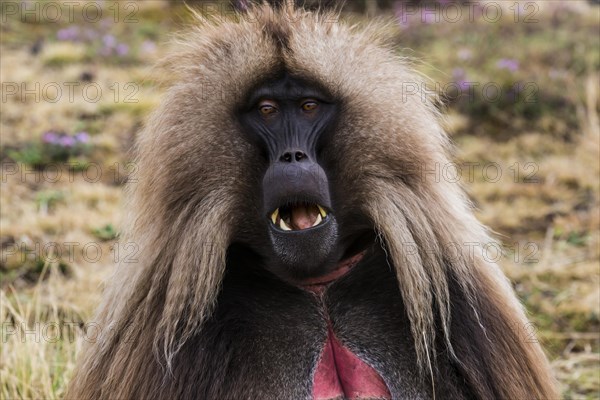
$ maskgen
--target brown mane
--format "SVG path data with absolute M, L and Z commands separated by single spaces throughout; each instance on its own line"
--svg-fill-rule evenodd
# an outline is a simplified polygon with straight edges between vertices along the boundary
M 382 43 L 376 29 L 361 30 L 339 23 L 336 15 L 298 10 L 289 4 L 277 10 L 267 5 L 256 6 L 237 21 L 227 18 L 207 20 L 198 15 L 197 26 L 178 40 L 173 52 L 164 63 L 165 71 L 176 79 L 136 142 L 138 171 L 127 191 L 128 211 L 122 243 L 135 243 L 139 250 L 136 264 L 120 263 L 95 318 L 104 335 L 96 342 L 86 346 L 67 396 L 74 399 L 129 398 L 156 392 L 181 346 L 200 330 L 213 309 L 226 267 L 226 251 L 236 233 L 233 226 L 253 223 L 234 221 L 236 210 L 243 207 L 256 181 L 247 177 L 254 160 L 241 136 L 233 115 L 245 93 L 261 78 L 283 68 L 317 82 L 345 105 L 334 152 L 346 155 L 336 160 L 351 201 L 363 204 L 388 252 L 389 264 L 394 266 L 406 307 L 420 368 L 428 378 L 435 367 L 435 342 L 442 339 L 462 368 L 478 396 L 514 399 L 557 397 L 545 357 L 539 345 L 519 336 L 519 328 L 528 322 L 510 286 L 496 264 L 485 260 L 480 251 L 470 251 L 469 243 L 485 244 L 493 242 L 486 230 L 475 218 L 463 191 L 457 184 L 437 180 L 426 173 L 450 162 L 448 142 L 431 99 L 408 93 L 407 85 L 421 85 L 422 79 Z M 487 350 L 480 354 L 468 345 L 474 334 L 478 335 Z M 448 252 L 449 245 L 461 250 L 452 257 Z M 469 315 L 456 321 L 456 309 Z M 361 157 L 365 160 L 358 168 L 352 163 Z M 466 327 L 460 324 L 466 319 L 474 322 Z

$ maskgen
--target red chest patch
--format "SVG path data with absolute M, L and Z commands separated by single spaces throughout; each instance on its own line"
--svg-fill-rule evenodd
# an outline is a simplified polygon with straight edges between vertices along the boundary
M 329 325 L 328 336 L 315 372 L 313 384 L 313 400 L 324 400 L 340 398 L 349 399 L 391 399 L 391 395 L 381 376 L 371 367 L 358 358 L 355 354 L 341 344 Z M 329 284 L 347 273 L 357 264 L 361 261 L 365 254 L 364 251 L 339 262 L 334 270 L 323 276 L 298 282 L 301 287 L 321 297 Z
M 359 399 L 363 398 L 374 399 L 391 399 L 390 393 L 386 385 L 378 373 L 341 344 L 329 328 L 328 336 L 314 376 L 313 396 L 314 400 L 321 400 L 337 398 Z

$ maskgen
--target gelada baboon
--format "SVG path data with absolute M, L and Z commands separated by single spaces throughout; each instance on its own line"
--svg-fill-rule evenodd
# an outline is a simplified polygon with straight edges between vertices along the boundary
M 429 174 L 449 162 L 447 140 L 432 102 L 406 86 L 421 85 L 421 78 L 380 39 L 376 29 L 347 26 L 325 12 L 310 12 L 285 4 L 279 7 L 256 5 L 240 18 L 198 18 L 197 26 L 181 38 L 163 65 L 174 82 L 138 139 L 136 181 L 130 185 L 128 231 L 123 241 L 138 246 L 137 263 L 122 262 L 108 287 L 95 321 L 103 333 L 85 349 L 67 395 L 74 399 L 317 399 L 343 398 L 422 399 L 544 399 L 557 397 L 547 363 L 539 345 L 529 338 L 524 313 L 503 274 L 483 254 L 480 247 L 491 242 L 485 228 L 477 222 L 463 193 L 457 185 Z

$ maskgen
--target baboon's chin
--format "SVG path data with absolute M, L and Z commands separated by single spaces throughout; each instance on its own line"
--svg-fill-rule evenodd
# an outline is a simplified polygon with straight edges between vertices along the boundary
M 335 265 L 337 255 L 338 225 L 333 214 L 329 213 L 323 218 L 320 213 L 317 218 L 322 220 L 317 223 L 314 222 L 308 226 L 301 229 L 283 229 L 274 223 L 270 223 L 269 234 L 275 259 L 273 272 L 281 278 L 287 281 L 296 281 L 309 278 L 313 278 L 328 273 Z M 305 218 L 314 219 L 309 216 L 312 211 L 308 210 L 305 214 Z M 292 222 L 291 226 L 296 225 Z

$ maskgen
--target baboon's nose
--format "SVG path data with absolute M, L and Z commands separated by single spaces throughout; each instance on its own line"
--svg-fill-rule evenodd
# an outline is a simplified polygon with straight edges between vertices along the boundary
M 298 162 L 304 161 L 309 159 L 305 152 L 304 152 L 300 150 L 295 150 L 293 151 L 287 151 L 280 156 L 279 160 L 282 162 L 291 163 L 295 161 Z

